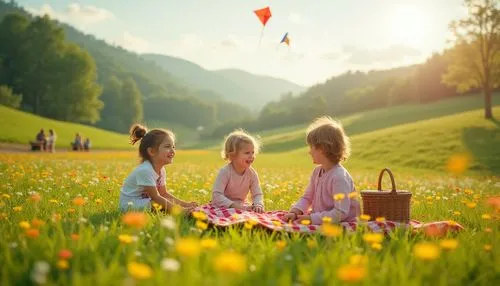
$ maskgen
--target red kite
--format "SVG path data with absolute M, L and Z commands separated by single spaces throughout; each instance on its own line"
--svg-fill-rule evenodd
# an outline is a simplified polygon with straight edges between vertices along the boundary
M 263 25 L 264 26 L 265 26 L 267 22 L 271 17 L 272 15 L 269 7 L 266 7 L 258 10 L 254 10 L 254 12 L 257 16 Z
M 262 37 L 264 28 L 266 24 L 271 17 L 272 15 L 269 7 L 268 6 L 266 7 L 258 10 L 254 10 L 255 15 L 256 14 L 263 26 L 260 37 L 259 42 L 259 47 Z

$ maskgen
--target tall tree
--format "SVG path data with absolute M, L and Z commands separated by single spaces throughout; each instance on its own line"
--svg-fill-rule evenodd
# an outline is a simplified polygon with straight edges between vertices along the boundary
M 53 65 L 53 69 L 51 73 L 49 93 L 45 95 L 44 102 L 44 110 L 43 115 L 74 122 L 87 122 L 94 123 L 100 119 L 99 111 L 103 108 L 103 103 L 99 98 L 102 92 L 102 88 L 96 83 L 96 67 L 94 62 L 90 55 L 75 44 L 67 44 L 60 56 Z
M 64 40 L 64 33 L 62 29 L 56 25 L 56 23 L 50 20 L 48 16 L 43 16 L 34 19 L 27 28 L 23 36 L 23 45 L 19 48 L 23 56 L 20 64 L 22 83 L 22 93 L 24 96 L 24 100 L 32 109 L 35 114 L 43 114 L 43 103 L 50 90 L 54 76 L 54 63 L 61 57 L 65 47 Z
M 0 70 L 0 84 L 5 84 L 13 87 L 15 91 L 19 91 L 20 69 L 19 64 L 22 57 L 20 50 L 22 43 L 24 33 L 29 24 L 28 19 L 19 14 L 7 14 L 0 24 Z
M 136 82 L 131 78 L 127 78 L 123 83 L 121 94 L 121 99 L 122 117 L 125 121 L 125 123 L 129 126 L 134 123 L 143 121 L 143 111 L 142 94 L 138 88 Z
M 484 115 L 487 119 L 492 118 L 492 89 L 500 83 L 500 12 L 498 8 L 499 0 L 465 0 L 464 4 L 468 11 L 468 16 L 457 21 L 453 21 L 450 25 L 450 27 L 455 36 L 455 42 L 456 46 L 449 52 L 451 58 L 451 62 L 445 75 L 443 75 L 443 81 L 447 84 L 456 87 L 458 92 L 464 92 L 476 87 L 482 88 L 484 96 Z

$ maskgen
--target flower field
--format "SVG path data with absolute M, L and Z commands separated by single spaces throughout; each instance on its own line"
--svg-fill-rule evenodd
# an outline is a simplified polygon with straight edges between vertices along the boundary
M 206 224 L 201 213 L 189 218 L 178 212 L 168 216 L 160 212 L 121 214 L 118 210 L 119 189 L 124 179 L 137 163 L 137 154 L 130 152 L 97 153 L 15 154 L 0 154 L 0 285 L 168 285 L 333 285 L 353 283 L 362 285 L 500 285 L 500 247 L 499 228 L 500 208 L 500 178 L 406 170 L 395 172 L 398 188 L 412 191 L 411 218 L 424 222 L 447 220 L 462 225 L 466 229 L 459 233 L 444 234 L 430 230 L 415 232 L 410 229 L 401 229 L 387 235 L 369 233 L 362 228 L 353 233 L 347 233 L 335 225 L 326 224 L 321 234 L 308 235 L 271 232 L 249 224 L 221 229 Z M 308 181 L 313 166 L 285 154 L 263 155 L 257 157 L 255 168 L 259 173 L 267 210 L 287 210 L 302 193 Z M 167 189 L 178 197 L 203 204 L 209 202 L 211 187 L 217 171 L 223 164 L 216 151 L 179 151 L 172 166 L 167 166 Z M 379 170 L 367 170 L 347 165 L 358 190 L 375 189 Z

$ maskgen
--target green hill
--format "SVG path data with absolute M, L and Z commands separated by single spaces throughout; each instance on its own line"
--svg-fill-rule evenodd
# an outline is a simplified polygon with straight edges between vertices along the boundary
M 112 149 L 131 150 L 128 135 L 104 130 L 85 125 L 54 120 L 9 108 L 0 105 L 0 124 L 2 127 L 2 132 L 0 135 L 0 142 L 9 143 L 26 144 L 28 149 L 28 142 L 33 140 L 41 128 L 44 128 L 47 134 L 49 128 L 55 130 L 57 136 L 56 149 L 66 149 L 70 147 L 70 142 L 72 142 L 76 133 L 79 132 L 83 138 L 90 137 L 92 143 L 92 147 L 96 149 Z M 176 135 L 179 147 L 193 140 L 197 140 L 195 131 L 189 129 L 175 124 L 168 124 L 164 122 L 153 122 L 146 123 L 149 128 L 153 128 L 158 127 L 171 129 Z
M 422 170 L 440 172 L 446 171 L 446 165 L 451 155 L 467 154 L 471 159 L 469 170 L 473 173 L 479 173 L 483 175 L 500 175 L 500 126 L 500 122 L 496 120 L 485 120 L 481 109 L 457 114 L 384 129 L 352 136 L 352 150 L 351 157 L 347 162 L 346 166 L 357 169 L 372 169 L 376 172 L 385 167 L 398 171 L 403 169 Z M 276 154 L 276 156 L 287 155 L 287 161 L 296 164 L 310 164 L 310 159 L 307 153 L 308 147 L 302 147 L 287 153 Z M 496 106 L 493 110 L 495 114 L 500 114 L 500 107 Z M 272 155 L 268 160 L 277 160 Z
M 290 92 L 295 93 L 299 93 L 306 88 L 285 80 L 267 76 L 261 76 L 238 70 L 232 69 L 228 69 L 213 71 L 207 70 L 196 64 L 185 60 L 169 56 L 156 54 L 143 54 L 142 57 L 148 60 L 153 61 L 174 76 L 178 78 L 191 87 L 203 90 L 212 90 L 219 94 L 226 100 L 237 103 L 246 102 L 250 108 L 255 110 L 259 109 L 267 103 L 271 101 L 279 99 L 282 94 Z M 248 101 L 249 97 L 253 100 Z
M 472 95 L 470 96 L 461 96 L 426 104 L 419 104 L 403 105 L 373 110 L 339 118 L 344 126 L 347 133 L 351 136 L 404 124 L 446 116 L 468 111 L 479 109 L 483 107 L 483 98 L 479 95 Z M 284 152 L 300 148 L 305 143 L 305 129 L 308 124 L 304 124 L 256 133 L 263 138 L 264 152 Z M 493 105 L 496 106 L 500 105 L 500 94 L 493 95 Z
M 49 119 L 3 106 L 0 106 L 0 123 L 2 127 L 2 132 L 0 136 L 0 142 L 26 144 L 30 141 L 34 140 L 37 133 L 42 127 L 47 134 L 49 129 L 53 129 L 56 133 L 57 137 L 56 146 L 56 150 L 61 148 L 66 149 L 70 147 L 70 142 L 72 142 L 77 132 L 84 138 L 90 137 L 93 148 L 102 149 L 130 149 L 127 135 L 117 133 L 103 130 L 85 125 L 60 121 Z

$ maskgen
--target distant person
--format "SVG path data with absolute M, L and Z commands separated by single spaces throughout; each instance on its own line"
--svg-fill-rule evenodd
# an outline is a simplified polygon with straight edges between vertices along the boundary
M 56 135 L 53 129 L 49 129 L 49 135 L 47 139 L 47 151 L 53 153 L 51 152 L 55 152 L 55 149 Z
M 82 150 L 83 148 L 82 139 L 79 133 L 76 133 L 75 137 L 74 142 L 70 143 L 72 144 L 72 149 L 76 151 Z
M 46 142 L 46 137 L 43 127 L 38 134 L 36 136 L 36 142 L 40 144 L 40 150 L 44 151 L 46 147 L 47 141 Z
M 88 136 L 84 142 L 83 146 L 85 151 L 89 151 L 91 147 L 91 142 L 89 137 Z
M 221 153 L 224 160 L 229 161 L 219 171 L 214 183 L 212 193 L 212 204 L 217 207 L 222 207 L 253 211 L 260 213 L 264 212 L 263 194 L 257 172 L 252 166 L 256 154 L 260 149 L 259 144 L 255 138 L 242 130 L 235 130 L 228 135 L 225 140 L 223 149 Z M 253 204 L 249 205 L 246 200 L 248 193 L 251 193 Z
M 350 174 L 340 163 L 348 158 L 350 151 L 350 142 L 340 122 L 335 121 L 331 118 L 326 116 L 316 119 L 307 129 L 306 141 L 310 148 L 309 153 L 312 158 L 313 163 L 318 165 L 313 171 L 306 189 L 303 195 L 291 208 L 288 214 L 283 217 L 285 221 L 292 220 L 299 223 L 305 220 L 309 221 L 313 224 L 320 225 L 326 220 L 332 223 L 349 222 L 355 222 L 360 213 L 360 205 L 358 201 L 349 196 L 355 192 L 354 184 Z M 311 206 L 311 212 L 307 212 Z
M 180 206 L 185 212 L 190 213 L 192 209 L 198 205 L 196 202 L 187 202 L 176 197 L 168 192 L 166 188 L 166 175 L 165 166 L 172 163 L 175 155 L 175 136 L 170 130 L 158 129 L 149 130 L 138 124 L 134 124 L 130 130 L 130 134 L 131 144 L 133 145 L 140 140 L 139 154 L 143 162 L 138 166 L 128 175 L 123 184 L 120 191 L 119 206 L 121 211 L 126 211 L 130 209 L 150 210 L 154 210 L 153 203 L 160 205 L 164 211 L 170 212 L 175 205 Z

